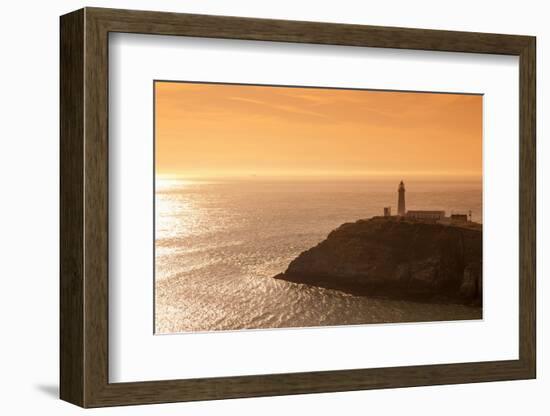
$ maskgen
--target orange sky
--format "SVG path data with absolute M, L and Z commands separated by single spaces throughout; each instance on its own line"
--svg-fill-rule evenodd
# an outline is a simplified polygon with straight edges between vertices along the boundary
M 482 95 L 472 95 L 388 92 L 356 90 L 274 87 L 238 85 L 155 82 L 156 125 L 156 171 L 158 175 L 178 176 L 189 178 L 271 176 L 355 176 L 369 175 L 398 176 L 480 177 L 482 165 Z

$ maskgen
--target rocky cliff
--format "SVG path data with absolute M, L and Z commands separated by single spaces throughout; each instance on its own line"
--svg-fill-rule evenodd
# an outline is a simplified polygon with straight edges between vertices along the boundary
M 367 295 L 433 302 L 454 302 L 481 305 L 482 287 L 482 229 L 480 224 L 470 223 L 459 225 L 446 225 L 412 221 L 393 217 L 389 219 L 381 217 L 344 224 L 329 234 L 327 238 L 316 246 L 302 253 L 292 261 L 285 272 L 274 277 L 293 282 L 340 290 L 357 295 Z

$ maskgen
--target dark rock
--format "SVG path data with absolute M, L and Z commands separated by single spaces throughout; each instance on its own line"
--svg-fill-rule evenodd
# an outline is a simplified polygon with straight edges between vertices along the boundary
M 446 225 L 394 218 L 375 218 L 344 224 L 330 233 L 328 237 L 316 246 L 302 253 L 290 263 L 286 271 L 274 277 L 293 282 L 340 290 L 357 295 L 369 295 L 434 302 L 455 302 L 471 304 L 481 304 L 482 290 L 482 226 L 478 224 Z

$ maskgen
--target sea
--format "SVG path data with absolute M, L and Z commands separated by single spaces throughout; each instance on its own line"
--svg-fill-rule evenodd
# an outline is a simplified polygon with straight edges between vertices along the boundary
M 421 303 L 351 295 L 338 291 L 277 280 L 272 277 L 286 270 L 288 264 L 302 252 L 318 244 L 333 230 L 342 224 L 381 215 L 386 205 L 396 212 L 398 180 L 382 179 L 254 179 L 210 180 L 157 179 L 155 195 L 155 333 L 162 334 L 202 331 L 261 329 L 477 319 L 481 319 L 481 308 L 462 305 Z M 445 210 L 447 214 L 462 213 L 470 214 L 473 221 L 482 223 L 482 186 L 480 180 L 409 180 L 405 179 L 407 209 Z

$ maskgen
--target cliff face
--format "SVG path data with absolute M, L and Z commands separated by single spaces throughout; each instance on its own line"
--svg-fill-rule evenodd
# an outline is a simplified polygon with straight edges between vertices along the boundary
M 274 277 L 290 281 L 341 290 L 352 294 L 388 296 L 394 298 L 428 301 L 446 301 L 481 305 L 482 287 L 482 231 L 479 223 L 466 226 L 443 225 L 395 219 L 374 218 L 345 224 L 330 233 L 328 237 L 316 246 L 302 253 L 292 261 L 285 272 Z

